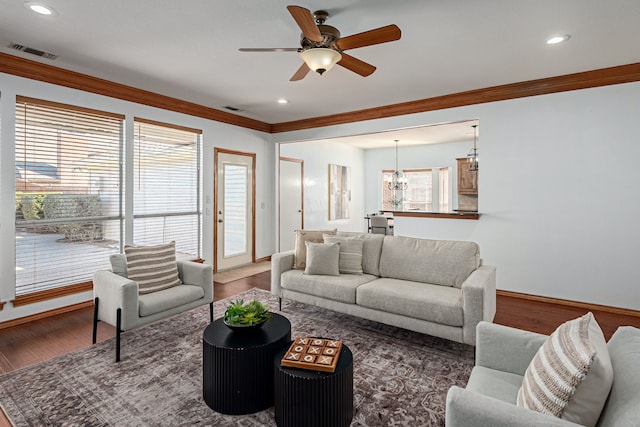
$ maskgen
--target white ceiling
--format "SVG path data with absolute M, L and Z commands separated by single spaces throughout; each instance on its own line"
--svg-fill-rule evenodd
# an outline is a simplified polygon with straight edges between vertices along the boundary
M 400 0 L 249 1 L 233 0 L 42 0 L 57 10 L 58 16 L 48 17 L 37 15 L 25 8 L 22 0 L 0 0 L 0 51 L 219 109 L 229 105 L 242 109 L 238 114 L 270 123 L 277 123 L 363 109 L 498 85 L 632 63 L 640 62 L 640 0 Z M 365 79 L 339 66 L 321 76 L 311 73 L 302 81 L 289 83 L 289 78 L 302 63 L 296 52 L 244 53 L 237 50 L 242 47 L 298 47 L 300 31 L 285 7 L 292 3 L 314 10 L 325 9 L 331 14 L 327 24 L 337 27 L 344 36 L 395 23 L 402 29 L 402 38 L 398 41 L 348 51 L 354 56 L 378 67 L 375 73 Z M 6 47 L 12 42 L 60 55 L 54 62 Z M 549 46 L 544 41 L 553 34 L 571 34 L 571 39 L 564 44 Z M 278 98 L 289 99 L 288 105 L 276 104 Z

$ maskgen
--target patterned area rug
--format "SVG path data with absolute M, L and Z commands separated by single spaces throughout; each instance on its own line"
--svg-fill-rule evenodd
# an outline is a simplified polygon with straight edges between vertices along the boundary
M 232 416 L 216 413 L 205 404 L 202 397 L 202 334 L 208 320 L 208 307 L 205 306 L 123 334 L 122 360 L 119 364 L 113 363 L 115 343 L 114 339 L 29 367 L 0 376 L 0 403 L 15 426 L 167 426 L 208 425 L 275 426 L 273 408 L 252 415 Z M 292 322 L 292 336 L 319 336 L 339 338 L 349 346 L 354 356 L 354 413 L 353 426 L 443 426 L 446 391 L 451 385 L 466 385 L 473 363 L 473 347 L 468 346 L 290 301 L 284 300 L 282 313 Z M 258 300 L 269 304 L 272 310 L 277 311 L 277 298 L 266 291 L 253 289 L 232 298 L 215 303 L 214 312 L 219 317 L 231 299 Z

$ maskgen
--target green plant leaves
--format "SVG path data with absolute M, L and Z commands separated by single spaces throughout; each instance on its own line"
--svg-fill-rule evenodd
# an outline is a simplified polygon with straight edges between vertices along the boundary
M 252 326 L 263 322 L 269 319 L 271 315 L 266 306 L 256 300 L 250 302 L 245 305 L 243 300 L 235 300 L 227 308 L 224 315 L 224 321 L 228 324 L 236 326 Z

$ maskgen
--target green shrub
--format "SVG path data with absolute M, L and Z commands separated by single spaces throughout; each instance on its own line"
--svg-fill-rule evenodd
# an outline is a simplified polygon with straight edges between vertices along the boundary
M 16 193 L 16 218 L 27 220 L 71 218 L 101 216 L 101 203 L 99 195 L 73 194 L 65 194 L 57 193 L 34 193 L 30 194 Z M 102 224 L 95 222 L 80 222 L 66 224 L 50 225 L 45 228 L 49 232 L 65 234 L 65 240 L 76 242 L 81 241 L 103 240 L 103 229 Z

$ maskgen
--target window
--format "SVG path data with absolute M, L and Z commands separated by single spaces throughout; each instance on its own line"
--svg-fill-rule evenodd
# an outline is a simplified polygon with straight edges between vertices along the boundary
M 134 192 L 133 199 L 134 210 L 133 243 L 143 245 L 152 245 L 176 241 L 176 255 L 178 259 L 193 259 L 201 257 L 201 252 L 200 149 L 200 137 L 202 131 L 135 118 L 134 130 L 135 134 L 134 149 Z
M 121 183 L 122 129 L 124 116 L 22 97 L 18 97 L 16 104 L 15 160 L 16 296 L 89 282 L 96 269 L 109 267 L 109 253 L 118 252 L 123 233 Z
M 246 253 L 250 248 L 247 239 L 247 192 L 246 190 L 249 177 L 249 171 L 246 165 L 224 164 L 224 171 L 225 176 L 224 185 L 225 226 L 224 241 L 224 257 L 230 257 Z
M 449 181 L 450 176 L 448 167 L 439 168 L 439 198 L 440 212 L 449 212 L 451 208 L 450 199 L 450 190 L 451 192 Z
M 407 185 L 406 189 L 395 192 L 389 188 L 388 184 L 391 180 L 394 171 L 388 170 L 383 171 L 382 188 L 383 201 L 382 206 L 382 210 L 411 210 L 430 211 L 432 203 L 432 169 L 416 169 L 414 170 L 403 170 Z
M 382 210 L 401 210 L 408 211 L 412 210 L 429 212 L 434 210 L 433 201 L 436 190 L 439 206 L 439 211 L 444 212 L 449 210 L 449 168 L 444 167 L 436 169 L 419 169 L 403 170 L 407 185 L 407 189 L 396 191 L 391 190 L 388 185 L 391 180 L 394 171 L 385 169 L 382 173 Z M 434 190 L 434 175 L 437 176 L 438 187 Z

